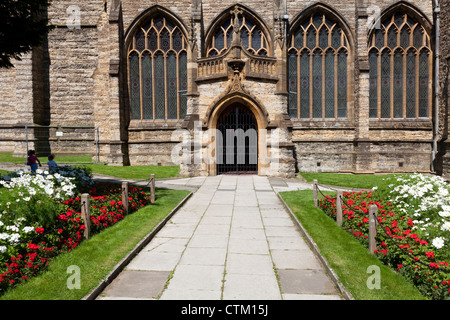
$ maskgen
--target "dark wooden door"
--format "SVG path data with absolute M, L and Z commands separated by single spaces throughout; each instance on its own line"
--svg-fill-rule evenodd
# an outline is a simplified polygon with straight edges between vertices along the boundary
M 256 174 L 258 170 L 258 128 L 256 119 L 253 113 L 247 108 L 241 104 L 235 103 L 223 111 L 218 120 L 217 126 L 219 138 L 217 140 L 217 174 Z

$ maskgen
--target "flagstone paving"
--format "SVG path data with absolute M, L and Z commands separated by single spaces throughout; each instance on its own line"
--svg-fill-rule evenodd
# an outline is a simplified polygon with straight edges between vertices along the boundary
M 300 182 L 256 176 L 240 176 L 225 175 L 212 177 L 200 177 L 158 181 L 158 187 L 194 188 L 198 189 L 146 246 L 125 268 L 119 275 L 96 299 L 104 299 L 217 300 L 222 299 L 227 300 L 334 299 L 341 299 L 339 292 L 324 268 L 305 241 L 277 195 L 276 191 L 307 189 L 312 186 Z

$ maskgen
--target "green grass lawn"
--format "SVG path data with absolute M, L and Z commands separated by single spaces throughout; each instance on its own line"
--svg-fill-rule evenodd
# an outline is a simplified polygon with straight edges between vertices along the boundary
M 421 300 L 425 299 L 414 286 L 409 283 L 397 273 L 381 263 L 376 257 L 372 255 L 353 237 L 337 226 L 336 222 L 327 216 L 319 209 L 314 206 L 313 197 L 313 192 L 310 190 L 303 190 L 299 191 L 283 192 L 280 194 L 310 236 L 318 246 L 321 254 L 328 262 L 330 266 L 337 275 L 340 281 L 356 300 Z M 369 289 L 366 282 L 373 273 L 368 271 L 368 266 L 378 266 L 380 271 L 381 289 Z
M 101 174 L 120 178 L 133 179 L 139 180 L 140 179 L 150 179 L 151 174 L 155 174 L 155 178 L 158 179 L 177 177 L 179 176 L 179 166 L 113 166 L 94 164 L 87 164 L 86 167 L 90 168 L 93 173 Z
M 384 182 L 382 181 L 388 177 L 399 176 L 403 174 L 371 175 L 367 174 L 350 174 L 328 173 L 311 173 L 303 172 L 299 174 L 308 182 L 312 182 L 315 180 L 317 180 L 319 184 L 331 185 L 336 186 L 343 186 L 351 188 L 370 189 Z
M 11 173 L 11 171 L 3 170 L 0 169 L 0 175 L 7 175 Z
M 55 160 L 58 163 L 92 163 L 92 156 L 63 156 L 59 157 L 56 157 Z M 26 157 L 15 157 L 10 153 L 0 153 L 0 163 L 2 162 L 13 163 L 19 163 L 21 164 L 26 163 Z M 41 162 L 43 164 L 47 163 L 48 159 L 45 157 L 38 157 L 38 158 Z
M 56 157 L 55 160 L 59 165 L 72 164 L 79 166 L 85 166 L 91 169 L 93 173 L 111 176 L 121 178 L 141 180 L 142 179 L 150 179 L 151 174 L 155 174 L 156 179 L 162 179 L 166 178 L 179 177 L 180 166 L 112 166 L 101 164 L 96 164 L 92 163 L 92 156 L 77 156 L 65 157 L 61 157 Z M 14 157 L 13 158 L 12 153 L 0 153 L 0 163 L 2 162 L 22 164 L 26 162 L 26 158 Z M 40 160 L 43 165 L 47 163 L 47 159 L 41 157 Z M 7 174 L 4 170 L 2 174 Z
M 110 272 L 117 263 L 122 259 L 182 201 L 190 192 L 182 190 L 172 190 L 156 189 L 156 202 L 128 216 L 123 220 L 115 225 L 95 235 L 91 239 L 83 241 L 74 251 L 62 254 L 51 261 L 49 270 L 9 291 L 0 298 L 2 300 L 78 300 L 82 298 L 97 286 Z M 69 266 L 79 266 L 81 276 L 81 289 L 71 289 L 67 287 L 68 278 L 71 274 L 67 272 Z

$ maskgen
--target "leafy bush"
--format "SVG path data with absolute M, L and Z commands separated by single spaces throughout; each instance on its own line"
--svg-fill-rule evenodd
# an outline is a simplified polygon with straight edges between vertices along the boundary
M 65 177 L 73 178 L 73 181 L 77 188 L 77 189 L 84 188 L 88 188 L 95 184 L 92 178 L 92 170 L 85 166 L 81 167 L 75 166 L 57 166 L 49 172 L 53 174 L 57 173 Z
M 0 188 L 0 204 L 1 220 L 4 223 L 13 223 L 19 218 L 24 218 L 27 223 L 35 223 L 46 224 L 50 223 L 54 220 L 54 216 L 58 209 L 60 201 L 73 196 L 75 191 L 75 186 L 72 182 L 72 179 L 64 177 L 58 174 L 51 175 L 37 174 L 36 175 L 19 173 L 16 177 L 9 178 L 8 180 L 0 180 L 0 185 L 4 188 Z
M 0 294 L 9 288 L 33 276 L 47 268 L 51 259 L 62 252 L 70 251 L 77 247 L 82 240 L 85 227 L 80 213 L 81 203 L 78 194 L 70 197 L 49 199 L 53 200 L 58 209 L 53 212 L 53 220 L 47 224 L 40 223 L 38 217 L 34 222 L 28 221 L 23 217 L 13 219 L 8 210 L 0 216 Z M 92 185 L 86 192 L 90 193 L 91 233 L 92 235 L 122 220 L 125 215 L 124 207 L 121 198 L 121 185 L 98 183 Z M 150 199 L 144 191 L 140 188 L 129 186 L 129 214 L 150 203 Z M 27 177 L 29 184 L 35 179 L 41 181 L 44 177 L 39 178 L 37 174 L 35 177 Z M 5 192 L 13 189 L 8 188 L 10 182 L 3 182 Z M 61 178 L 58 172 L 50 176 Z M 44 178 L 49 180 L 49 174 Z M 72 181 L 73 178 L 63 178 Z M 53 191 L 53 195 L 58 193 Z

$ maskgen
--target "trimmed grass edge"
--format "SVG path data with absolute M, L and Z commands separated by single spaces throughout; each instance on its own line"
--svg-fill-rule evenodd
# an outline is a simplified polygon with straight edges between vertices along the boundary
M 300 190 L 296 191 L 288 191 L 279 193 L 291 211 L 307 233 L 317 244 L 317 248 L 339 279 L 346 291 L 351 293 L 355 300 L 427 300 L 414 285 L 390 267 L 384 264 L 374 255 L 370 254 L 366 248 L 356 239 L 337 226 L 335 222 L 327 216 L 320 209 L 315 207 L 313 201 L 313 190 Z M 377 267 L 375 272 L 379 282 L 377 287 L 370 286 L 369 281 L 375 280 L 368 275 L 375 271 L 367 269 L 368 265 Z M 317 212 L 323 213 L 317 219 L 312 216 Z M 326 234 L 320 233 L 325 231 L 330 228 Z M 334 192 L 326 192 L 330 195 Z
M 328 274 L 337 287 L 342 296 L 347 300 L 355 300 L 353 296 L 346 289 L 340 281 L 338 277 L 330 266 L 326 260 L 320 253 L 320 251 L 317 245 L 314 241 L 309 235 L 298 219 L 284 200 L 281 195 L 277 192 L 276 194 L 289 214 L 296 225 L 299 229 L 302 234 L 313 252 L 325 268 Z
M 93 300 L 100 295 L 103 291 L 120 273 L 143 248 L 148 244 L 161 229 L 185 203 L 188 199 L 192 196 L 193 192 L 190 192 L 160 223 L 139 242 L 132 251 L 129 252 L 120 262 L 116 264 L 111 272 L 102 280 L 100 284 L 89 293 L 80 300 Z

